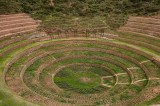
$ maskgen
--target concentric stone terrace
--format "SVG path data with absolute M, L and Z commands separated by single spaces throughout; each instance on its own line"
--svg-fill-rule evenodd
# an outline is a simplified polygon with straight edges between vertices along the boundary
M 139 104 L 151 100 L 156 97 L 160 95 L 160 47 L 160 40 L 143 36 L 138 36 L 121 34 L 117 37 L 108 38 L 94 37 L 86 37 L 52 39 L 44 37 L 45 38 L 27 39 L 30 35 L 21 37 L 17 36 L 15 38 L 11 38 L 3 39 L 0 43 L 0 54 L 1 72 L 3 69 L 3 82 L 1 82 L 4 87 L 10 91 L 14 92 L 17 96 L 19 100 L 23 100 L 19 96 L 25 100 L 36 104 L 49 106 L 88 105 L 90 106 L 95 105 L 110 105 L 125 106 Z M 138 43 L 133 42 L 138 39 Z M 8 91 L 2 91 L 5 93 L 9 92 Z

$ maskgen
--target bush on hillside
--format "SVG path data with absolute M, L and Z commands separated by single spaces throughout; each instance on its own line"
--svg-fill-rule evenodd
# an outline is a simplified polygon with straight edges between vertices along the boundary
M 17 13 L 22 11 L 21 3 L 19 2 L 17 2 L 13 0 L 0 0 L 0 14 L 6 14 L 13 13 Z

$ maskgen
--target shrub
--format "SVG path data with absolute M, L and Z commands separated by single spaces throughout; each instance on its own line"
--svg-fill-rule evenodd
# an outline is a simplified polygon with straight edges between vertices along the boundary
M 13 0 L 0 0 L 0 14 L 4 14 L 13 13 L 17 13 L 22 11 L 22 7 L 21 7 L 20 3 Z

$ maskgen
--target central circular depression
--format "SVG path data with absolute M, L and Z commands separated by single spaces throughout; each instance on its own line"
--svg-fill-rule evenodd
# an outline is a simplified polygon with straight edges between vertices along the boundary
M 56 85 L 58 85 L 61 89 L 65 89 L 65 90 L 74 92 L 84 94 L 89 94 L 102 92 L 106 90 L 106 87 L 102 85 L 101 80 L 102 77 L 109 74 L 106 70 L 100 67 L 84 65 L 75 65 L 71 66 L 60 69 L 53 79 Z

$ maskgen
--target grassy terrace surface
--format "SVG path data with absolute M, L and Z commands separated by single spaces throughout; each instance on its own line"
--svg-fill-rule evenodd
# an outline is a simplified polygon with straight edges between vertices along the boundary
M 76 106 L 80 104 L 85 105 L 104 105 L 109 104 L 117 106 L 140 105 L 145 106 L 159 103 L 160 75 L 160 61 L 159 47 L 160 43 L 159 40 L 151 39 L 148 37 L 137 36 L 120 33 L 118 37 L 112 37 L 108 39 L 79 37 L 75 38 L 65 38 L 43 41 L 44 38 L 38 39 L 25 39 L 3 46 L 0 51 L 0 75 L 2 79 L 0 81 L 0 106 L 23 106 L 47 105 L 51 106 L 56 105 L 74 105 Z M 0 46 L 4 42 L 13 40 L 8 38 L 0 41 Z M 136 39 L 138 43 L 134 42 Z

